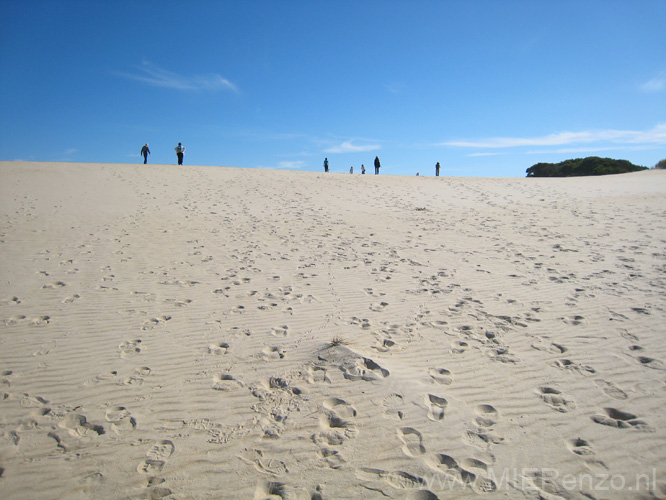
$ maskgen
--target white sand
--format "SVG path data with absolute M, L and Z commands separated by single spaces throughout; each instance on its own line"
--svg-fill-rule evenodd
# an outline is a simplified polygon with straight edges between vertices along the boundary
M 666 498 L 666 171 L 652 171 L 597 178 L 543 179 L 480 179 L 356 175 L 182 166 L 0 162 L 0 497 L 4 499 L 163 498 L 181 499 L 256 498 L 314 499 L 581 498 Z

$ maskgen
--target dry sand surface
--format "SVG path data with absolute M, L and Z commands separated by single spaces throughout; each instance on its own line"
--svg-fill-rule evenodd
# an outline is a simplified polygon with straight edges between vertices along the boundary
M 4 499 L 357 499 L 540 498 L 547 499 L 666 498 L 666 171 L 650 171 L 598 178 L 512 179 L 376 176 L 187 166 L 0 162 L 0 497 Z

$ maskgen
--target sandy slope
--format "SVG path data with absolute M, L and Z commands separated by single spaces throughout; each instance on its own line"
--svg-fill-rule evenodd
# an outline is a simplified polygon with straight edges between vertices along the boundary
M 652 171 L 599 178 L 555 179 L 477 179 L 328 174 L 204 167 L 0 162 L 0 498 L 348 499 L 355 498 L 666 498 L 666 299 L 666 172 Z

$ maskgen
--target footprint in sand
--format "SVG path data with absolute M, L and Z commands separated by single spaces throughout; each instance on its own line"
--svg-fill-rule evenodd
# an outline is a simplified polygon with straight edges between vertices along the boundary
M 230 347 L 229 343 L 223 342 L 219 342 L 221 343 L 213 344 L 209 345 L 208 349 L 208 353 L 211 354 L 218 355 L 222 355 L 227 354 Z
M 152 370 L 148 367 L 137 367 L 133 372 L 131 376 L 125 379 L 124 385 L 131 385 L 140 386 L 143 384 L 145 377 L 149 376 Z
M 328 377 L 326 368 L 315 366 L 309 366 L 307 369 L 306 378 L 309 384 L 314 384 L 325 383 L 330 384 L 332 380 Z
M 463 439 L 473 445 L 488 451 L 491 445 L 499 444 L 503 442 L 504 438 L 497 435 L 490 429 L 476 427 L 466 430 L 463 434 Z
M 478 427 L 486 428 L 490 428 L 497 423 L 499 418 L 499 414 L 497 410 L 492 406 L 487 404 L 478 405 L 474 408 L 474 412 L 477 416 L 475 418 L 475 422 Z
M 93 386 L 105 381 L 110 380 L 114 378 L 118 375 L 118 372 L 114 370 L 115 371 L 108 372 L 98 375 L 92 379 L 86 381 L 83 385 L 86 386 Z
M 29 322 L 29 326 L 33 326 L 40 327 L 44 326 L 50 323 L 51 321 L 51 317 L 47 315 L 44 315 L 36 317 L 30 319 Z
M 49 403 L 49 401 L 39 396 L 32 396 L 28 394 L 22 394 L 20 402 L 20 406 L 26 408 L 38 408 Z
M 346 361 L 339 366 L 340 369 L 343 373 L 344 378 L 354 381 L 360 380 L 367 381 L 374 381 L 383 379 L 389 376 L 389 371 L 383 368 L 371 359 L 363 357 L 355 358 Z
M 435 421 L 439 421 L 443 419 L 445 414 L 445 410 L 448 404 L 448 402 L 445 398 L 433 395 L 434 394 L 427 394 L 425 397 L 425 402 L 428 408 L 428 412 L 427 415 L 430 420 Z
M 13 371 L 11 370 L 5 370 L 1 372 L 0 373 L 0 384 L 0 388 L 7 388 L 11 387 L 11 376 L 13 375 Z
M 459 463 L 451 456 L 444 454 L 434 454 L 425 459 L 426 464 L 434 470 L 441 473 L 462 485 L 470 487 L 478 493 L 485 493 L 495 491 L 497 486 L 491 479 L 483 477 L 488 473 L 488 467 L 486 463 L 478 459 L 468 458 L 464 459 Z
M 134 431 L 137 425 L 136 420 L 126 408 L 122 406 L 118 406 L 116 407 L 112 407 L 106 410 L 105 419 L 112 424 L 111 425 L 112 430 L 118 435 L 122 435 Z
M 147 320 L 143 323 L 142 330 L 151 330 L 157 326 L 163 326 L 167 321 L 171 320 L 171 316 L 161 316 L 159 317 L 155 317 Z
M 397 393 L 392 393 L 383 399 L 382 404 L 383 408 L 383 412 L 386 417 L 399 420 L 402 420 L 404 416 L 404 411 L 403 411 L 405 403 L 403 396 Z
M 357 412 L 355 408 L 344 400 L 336 397 L 331 397 L 324 401 L 323 407 L 330 411 L 335 413 L 338 417 L 350 419 L 356 416 Z
M 462 469 L 475 476 L 475 478 L 472 484 L 472 489 L 478 493 L 487 493 L 496 491 L 497 487 L 495 483 L 492 479 L 485 477 L 488 472 L 488 465 L 484 462 L 480 460 L 472 458 L 466 458 L 460 461 L 460 465 Z
M 567 348 L 560 344 L 555 343 L 547 341 L 543 339 L 541 339 L 531 344 L 531 347 L 535 349 L 540 351 L 544 351 L 553 354 L 562 354 L 566 352 Z
M 46 344 L 42 344 L 38 350 L 32 353 L 33 356 L 43 356 L 47 355 L 53 350 L 57 348 L 58 348 L 58 344 L 56 340 L 52 340 Z
M 59 425 L 62 428 L 67 429 L 70 435 L 77 437 L 94 437 L 105 434 L 105 430 L 103 426 L 89 423 L 84 415 L 78 414 L 68 414 Z
M 410 457 L 416 457 L 424 454 L 426 450 L 422 443 L 422 436 L 419 431 L 411 427 L 402 427 L 397 429 L 397 433 L 398 437 L 403 444 L 402 449 L 403 453 Z
M 60 281 L 55 281 L 57 282 L 54 282 L 43 285 L 42 289 L 54 289 L 61 288 L 66 286 L 68 285 L 64 282 Z
M 296 487 L 277 481 L 263 481 L 256 486 L 253 498 L 256 499 L 288 499 L 301 500 L 305 499 L 319 500 L 323 499 L 320 493 L 321 488 L 317 486 L 315 493 L 311 493 L 302 487 Z
M 553 362 L 552 365 L 558 368 L 569 372 L 570 373 L 575 373 L 583 375 L 591 375 L 597 372 L 595 369 L 589 366 L 576 363 L 568 359 L 560 359 Z
M 314 436 L 313 440 L 319 444 L 335 445 L 340 444 L 347 438 L 353 438 L 357 436 L 358 432 L 357 428 L 353 421 L 357 413 L 355 408 L 344 400 L 334 397 L 326 400 L 323 404 L 325 410 L 320 416 L 319 421 L 322 432 Z
M 659 360 L 645 356 L 638 356 L 635 358 L 641 366 L 644 366 L 655 370 L 666 371 L 666 364 Z
M 578 438 L 568 440 L 567 445 L 568 449 L 573 453 L 580 456 L 588 456 L 593 455 L 596 453 L 592 445 L 587 441 L 583 439 Z
M 278 346 L 266 346 L 262 351 L 261 357 L 267 361 L 272 360 L 283 359 L 285 356 L 285 350 Z
M 140 353 L 142 349 L 141 346 L 141 339 L 134 339 L 136 340 L 131 340 L 123 342 L 119 345 L 119 349 L 121 358 L 126 358 L 134 356 Z
M 575 315 L 567 318 L 558 318 L 563 321 L 567 324 L 574 326 L 578 326 L 582 324 L 583 324 L 584 318 L 584 317 L 579 315 Z
M 649 423 L 643 420 L 639 419 L 636 415 L 613 408 L 603 408 L 604 414 L 593 415 L 591 418 L 595 423 L 617 428 L 622 429 L 632 428 L 646 432 L 654 432 L 655 430 Z
M 618 400 L 624 400 L 628 398 L 628 394 L 611 382 L 600 379 L 594 381 L 597 386 L 608 396 Z
M 81 296 L 77 294 L 74 294 L 67 297 L 61 301 L 64 304 L 68 304 L 72 303 L 77 300 L 81 298 Z
M 458 341 L 454 341 L 451 345 L 451 348 L 448 350 L 453 354 L 461 354 L 465 352 L 469 346 L 470 345 L 466 342 L 461 340 L 456 340 Z
M 143 474 L 155 474 L 161 472 L 166 464 L 169 457 L 173 454 L 175 447 L 172 441 L 168 440 L 161 440 L 154 443 L 153 445 L 146 454 L 146 459 L 141 462 L 137 468 L 137 471 Z
M 28 318 L 24 315 L 22 315 L 18 314 L 20 315 L 14 315 L 9 318 L 5 320 L 4 319 L 5 326 L 11 326 L 24 322 Z
M 428 372 L 433 381 L 439 384 L 445 385 L 449 385 L 452 383 L 453 379 L 450 371 L 446 369 L 442 368 L 430 368 Z
M 438 496 L 429 490 L 421 489 L 423 490 L 414 490 L 409 492 L 405 498 L 408 500 L 439 500 Z
M 11 304 L 16 305 L 21 303 L 21 301 L 18 297 L 14 296 L 9 298 L 0 300 L 0 304 Z
M 370 346 L 375 350 L 382 353 L 389 351 L 397 345 L 393 340 L 386 338 L 377 338 L 376 345 Z
M 314 442 L 319 442 L 323 437 L 328 445 L 332 445 L 341 444 L 346 438 L 354 438 L 359 434 L 356 425 L 352 422 L 344 419 L 331 412 L 328 412 L 321 416 L 320 415 L 319 423 L 323 433 L 319 433 L 318 437 Z
M 382 312 L 389 304 L 383 301 L 378 303 L 374 303 L 368 308 L 371 310 L 375 312 Z
M 235 456 L 248 465 L 252 465 L 258 472 L 269 475 L 280 476 L 289 472 L 289 471 L 285 463 L 279 460 L 275 459 L 266 458 L 262 450 L 258 449 L 244 449 L 242 453 Z
M 221 374 L 214 377 L 213 382 L 212 389 L 219 391 L 232 391 L 243 387 L 243 383 L 235 379 L 232 375 L 228 374 Z
M 504 438 L 499 436 L 493 432 L 493 427 L 500 419 L 498 410 L 490 404 L 478 404 L 473 410 L 475 417 L 472 425 L 463 433 L 463 438 L 471 444 L 487 450 L 491 445 L 503 442 Z
M 288 329 L 289 327 L 285 325 L 277 327 L 271 329 L 270 331 L 271 335 L 278 337 L 286 337 L 288 334 Z
M 377 481 L 382 480 L 394 488 L 399 489 L 406 489 L 411 490 L 422 487 L 426 481 L 422 478 L 403 471 L 383 471 L 385 470 L 362 467 L 356 470 L 356 475 L 358 479 L 366 481 Z
M 546 404 L 554 410 L 563 413 L 568 412 L 576 408 L 575 402 L 567 398 L 562 392 L 557 389 L 549 387 L 540 387 L 535 391 Z

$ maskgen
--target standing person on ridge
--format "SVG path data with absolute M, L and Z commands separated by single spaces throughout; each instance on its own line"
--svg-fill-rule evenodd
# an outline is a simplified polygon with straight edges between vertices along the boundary
M 183 163 L 183 156 L 185 151 L 185 147 L 179 142 L 177 147 L 174 148 L 177 154 L 178 160 L 178 165 L 182 165 Z
M 361 174 L 365 174 L 366 172 L 366 170 L 363 164 L 362 163 L 361 170 Z
M 325 158 L 324 163 L 324 168 L 325 172 L 329 172 L 329 165 L 328 160 L 329 159 Z
M 378 156 L 377 155 L 374 161 L 375 173 L 375 175 L 379 175 L 379 171 L 381 166 L 380 163 Z
M 435 168 L 436 172 L 436 176 L 439 176 L 440 172 L 440 164 L 441 163 L 437 162 Z
M 146 144 L 142 147 L 140 154 L 143 155 L 144 159 L 144 164 L 147 164 L 147 157 L 150 153 L 151 155 L 148 145 L 149 147 L 148 143 L 144 143 Z

